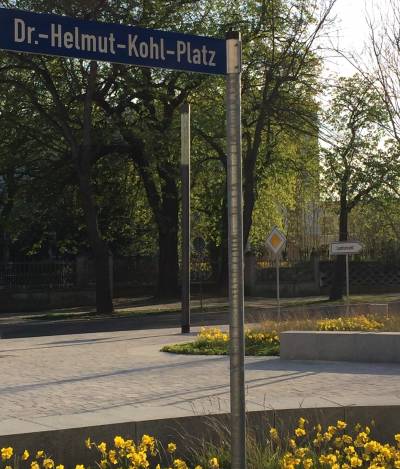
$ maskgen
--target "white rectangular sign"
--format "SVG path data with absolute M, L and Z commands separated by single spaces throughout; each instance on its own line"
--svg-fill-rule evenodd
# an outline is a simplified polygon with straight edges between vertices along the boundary
M 331 243 L 330 248 L 330 254 L 333 255 L 345 255 L 358 254 L 362 249 L 362 244 L 356 241 L 344 241 L 342 242 L 337 242 Z

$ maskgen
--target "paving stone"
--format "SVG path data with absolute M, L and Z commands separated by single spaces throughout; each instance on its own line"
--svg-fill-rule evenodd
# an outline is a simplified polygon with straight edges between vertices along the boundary
M 114 423 L 125 415 L 138 417 L 142 420 L 171 417 L 200 415 L 210 413 L 225 413 L 229 411 L 229 357 L 176 355 L 158 352 L 163 345 L 190 340 L 187 336 L 182 337 L 177 330 L 134 331 L 4 340 L 0 340 L 0 436 L 16 432 L 16 422 L 26 422 L 20 425 L 46 425 L 59 428 L 63 424 L 80 426 L 79 422 Z M 322 362 L 292 362 L 273 357 L 247 357 L 246 362 L 246 397 L 248 410 L 279 409 L 333 406 L 400 404 L 400 364 L 381 364 Z

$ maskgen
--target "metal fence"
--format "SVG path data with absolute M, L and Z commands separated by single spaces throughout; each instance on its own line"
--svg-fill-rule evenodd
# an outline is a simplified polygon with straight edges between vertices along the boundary
M 62 289 L 75 287 L 76 281 L 75 262 L 51 261 L 53 262 L 27 262 L 5 263 L 0 263 L 0 289 L 26 289 L 55 288 Z

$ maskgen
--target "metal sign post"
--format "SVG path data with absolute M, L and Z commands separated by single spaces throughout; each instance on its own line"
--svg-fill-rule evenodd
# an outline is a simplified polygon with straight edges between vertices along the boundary
M 229 32 L 226 37 L 227 57 L 227 120 L 228 184 L 229 258 L 229 286 L 230 308 L 230 390 L 231 412 L 231 469 L 246 469 L 246 423 L 245 400 L 244 359 L 245 354 L 244 329 L 243 234 L 242 185 L 242 170 L 241 99 L 241 38 L 239 32 Z
M 349 286 L 350 282 L 349 275 L 349 255 L 357 254 L 361 252 L 363 247 L 361 243 L 357 241 L 340 241 L 331 243 L 330 248 L 330 255 L 345 255 L 346 257 L 346 311 L 348 315 L 350 311 L 350 305 Z
M 277 298 L 278 318 L 278 322 L 281 319 L 280 314 L 281 313 L 280 308 L 280 255 L 286 244 L 287 240 L 284 234 L 276 227 L 274 227 L 269 234 L 265 243 L 265 246 L 275 255 L 276 265 L 276 282 Z
M 278 320 L 280 320 L 280 280 L 279 276 L 280 272 L 279 273 L 280 265 L 280 256 L 278 253 L 276 256 L 276 282 L 277 296 L 278 316 Z
M 350 310 L 349 288 L 349 254 L 346 254 L 346 305 L 347 303 L 346 309 L 347 315 L 349 314 Z
M 182 194 L 182 310 L 181 329 L 182 333 L 190 333 L 190 105 L 186 103 L 181 108 L 181 172 Z

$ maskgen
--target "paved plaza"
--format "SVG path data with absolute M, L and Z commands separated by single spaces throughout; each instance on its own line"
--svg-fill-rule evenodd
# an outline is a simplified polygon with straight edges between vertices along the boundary
M 188 341 L 188 336 L 181 336 L 178 330 L 166 329 L 73 335 L 0 340 L 0 435 L 43 430 L 104 424 L 143 419 L 151 419 L 209 413 L 226 412 L 229 407 L 229 357 L 173 355 L 159 352 L 164 344 Z M 400 365 L 326 362 L 291 362 L 272 357 L 251 357 L 246 359 L 246 385 L 247 405 L 249 410 L 352 405 L 400 404 Z

